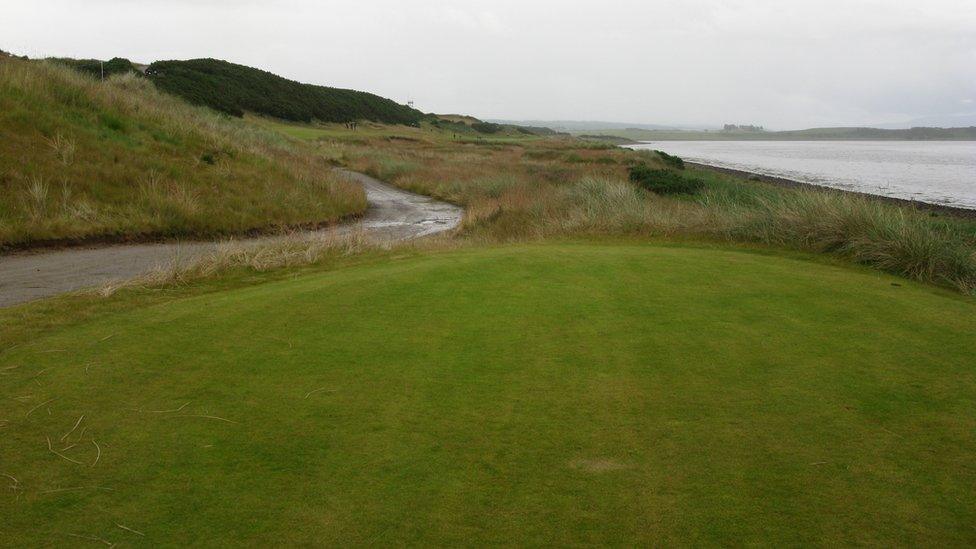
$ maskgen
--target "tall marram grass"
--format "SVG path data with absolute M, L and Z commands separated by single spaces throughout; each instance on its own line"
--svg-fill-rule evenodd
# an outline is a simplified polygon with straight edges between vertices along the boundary
M 473 151 L 467 148 L 417 145 L 385 152 L 374 147 L 352 156 L 352 164 L 360 169 L 390 175 L 390 181 L 402 187 L 467 206 L 462 235 L 486 241 L 509 241 L 557 236 L 622 234 L 688 238 L 766 245 L 781 249 L 828 254 L 912 279 L 953 287 L 968 294 L 976 293 L 976 221 L 947 218 L 861 196 L 825 190 L 787 189 L 690 168 L 688 177 L 703 178 L 706 188 L 696 196 L 668 197 L 647 192 L 627 181 L 626 167 L 643 161 L 653 167 L 664 167 L 658 157 L 625 150 L 595 152 L 581 149 L 568 161 L 565 142 Z M 399 169 L 387 172 L 390 165 Z
M 357 186 L 332 173 L 329 162 L 314 147 L 262 127 L 192 106 L 156 90 L 151 82 L 131 74 L 116 76 L 102 82 L 57 64 L 0 57 L 0 248 L 43 240 L 153 236 L 211 237 L 270 227 L 320 223 L 365 210 L 365 193 Z
M 760 205 L 739 214 L 729 228 L 729 235 L 737 240 L 757 241 L 777 246 L 840 255 L 853 261 L 910 278 L 956 287 L 967 294 L 976 291 L 976 246 L 971 238 L 955 224 L 933 219 L 923 213 L 905 208 L 892 206 L 866 197 L 828 192 L 797 191 L 783 194 L 775 200 L 765 200 Z

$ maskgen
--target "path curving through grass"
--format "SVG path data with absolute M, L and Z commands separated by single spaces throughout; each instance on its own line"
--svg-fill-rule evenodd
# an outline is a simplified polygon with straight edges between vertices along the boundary
M 220 243 L 216 241 L 180 242 L 120 245 L 22 253 L 0 257 L 0 307 L 7 306 L 119 280 L 133 278 L 175 261 L 188 261 L 214 252 Z M 369 207 L 362 218 L 314 231 L 307 234 L 339 235 L 360 231 L 372 238 L 382 240 L 403 240 L 420 237 L 452 229 L 460 223 L 463 210 L 453 205 L 399 189 L 364 174 L 341 170 L 344 175 L 363 186 Z M 266 236 L 239 240 L 255 242 L 275 238 Z

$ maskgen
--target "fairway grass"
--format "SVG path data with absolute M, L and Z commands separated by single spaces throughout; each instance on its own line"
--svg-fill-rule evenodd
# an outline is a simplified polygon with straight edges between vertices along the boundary
M 976 301 L 876 272 L 762 254 L 678 246 L 610 242 L 487 247 L 388 259 L 123 310 L 48 332 L 0 354 L 0 544 L 15 546 L 67 545 L 92 539 L 144 546 L 196 545 L 370 544 L 383 545 L 779 544 L 966 545 L 976 544 Z

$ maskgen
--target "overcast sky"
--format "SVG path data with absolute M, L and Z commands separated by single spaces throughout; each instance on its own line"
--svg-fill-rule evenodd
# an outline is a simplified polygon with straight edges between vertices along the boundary
M 550 0 L 262 0 L 0 0 L 0 49 L 31 56 L 127 57 L 135 61 L 213 57 L 250 65 L 305 82 L 367 90 L 434 112 L 471 114 L 482 118 L 595 120 L 688 125 L 763 124 L 771 128 L 890 123 L 924 117 L 976 112 L 976 0 Z

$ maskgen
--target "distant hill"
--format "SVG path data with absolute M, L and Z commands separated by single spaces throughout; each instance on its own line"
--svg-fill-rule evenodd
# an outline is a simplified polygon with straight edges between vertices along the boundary
M 976 112 L 969 113 L 940 115 L 935 115 L 917 118 L 901 123 L 891 123 L 872 125 L 871 127 L 890 129 L 904 129 L 916 127 L 960 128 L 965 127 L 976 126 Z
M 937 128 L 919 127 L 908 129 L 889 129 L 846 127 L 836 128 L 817 128 L 787 131 L 725 131 L 649 130 L 633 128 L 623 129 L 608 128 L 598 131 L 601 135 L 618 137 L 638 141 L 677 140 L 725 140 L 729 141 L 762 140 L 976 140 L 976 127 L 956 128 Z M 591 132 L 574 132 L 578 134 Z
M 638 142 L 628 138 L 619 136 L 598 134 L 581 134 L 576 137 L 588 140 L 605 142 L 620 145 L 638 144 Z
M 482 120 L 468 115 L 446 114 L 432 114 L 429 122 L 436 127 L 461 133 L 471 133 L 515 136 L 522 135 L 551 136 L 566 135 L 547 127 L 497 123 Z
M 361 119 L 392 124 L 417 125 L 425 115 L 417 110 L 371 93 L 301 83 L 286 79 L 262 70 L 215 59 L 196 59 L 184 61 L 157 61 L 148 66 L 145 74 L 158 88 L 195 104 L 207 106 L 234 116 L 242 116 L 246 112 L 256 113 L 292 121 L 309 122 L 313 121 L 345 123 Z
M 594 131 L 610 129 L 621 130 L 629 129 L 638 130 L 694 130 L 705 129 L 701 127 L 673 126 L 656 124 L 626 123 L 598 121 L 563 120 L 518 120 L 488 119 L 489 122 L 512 125 L 546 127 L 561 131 L 576 133 L 580 132 L 593 133 Z
M 916 127 L 908 129 L 883 129 L 859 127 L 817 128 L 803 130 L 772 132 L 763 132 L 767 134 L 773 134 L 776 139 L 841 139 L 864 140 L 883 140 L 887 139 L 904 140 L 976 140 L 976 127 L 954 128 Z

